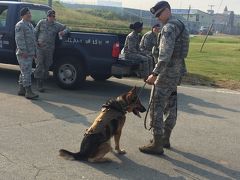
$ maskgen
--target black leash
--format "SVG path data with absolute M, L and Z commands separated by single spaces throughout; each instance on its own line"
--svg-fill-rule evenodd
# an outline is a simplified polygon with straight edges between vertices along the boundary
M 153 110 L 152 108 L 153 112 L 153 115 L 155 113 L 155 109 L 154 105 L 155 101 L 154 99 L 155 89 L 155 85 L 154 83 L 153 88 L 150 101 L 148 107 L 147 111 L 145 115 L 144 122 L 144 127 L 145 129 L 150 131 L 152 129 L 152 125 L 150 125 L 150 128 L 147 128 L 147 117 L 149 113 L 150 109 L 150 108 L 153 102 Z
M 145 129 L 150 131 L 152 128 L 151 124 L 149 129 L 148 127 L 147 129 L 147 117 L 149 113 L 151 105 L 151 104 L 155 102 L 154 97 L 153 99 L 155 92 L 155 85 L 154 83 L 153 88 L 152 95 L 148 106 L 147 111 L 145 115 L 144 121 L 144 125 Z M 141 89 L 139 91 L 137 96 L 138 98 L 138 100 L 143 91 L 147 83 L 148 82 L 145 82 Z M 153 105 L 153 114 L 155 111 L 155 109 Z
M 145 82 L 141 89 L 139 91 L 137 95 L 138 99 L 139 98 L 143 91 L 147 83 L 148 82 Z

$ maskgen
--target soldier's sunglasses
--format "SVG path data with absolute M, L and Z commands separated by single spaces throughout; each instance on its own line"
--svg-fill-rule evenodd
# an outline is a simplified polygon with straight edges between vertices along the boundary
M 160 15 L 161 17 L 162 12 L 167 8 L 163 8 L 157 15 L 156 13 L 156 17 L 157 19 Z

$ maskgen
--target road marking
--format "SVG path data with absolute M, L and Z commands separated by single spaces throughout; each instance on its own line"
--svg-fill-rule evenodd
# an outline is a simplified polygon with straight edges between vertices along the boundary
M 195 89 L 207 92 L 213 92 L 220 93 L 229 94 L 240 95 L 240 92 L 238 91 L 231 90 L 225 89 L 220 89 L 214 88 L 216 89 L 208 87 L 194 86 L 193 87 L 187 86 L 180 86 L 180 88 L 185 89 Z

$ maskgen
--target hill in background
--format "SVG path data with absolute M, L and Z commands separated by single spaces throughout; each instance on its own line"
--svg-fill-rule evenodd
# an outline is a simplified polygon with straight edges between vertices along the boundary
M 113 7 L 107 9 L 102 7 L 97 8 L 95 7 L 85 6 L 70 4 L 62 3 L 58 1 L 53 1 L 53 9 L 55 9 L 57 13 L 57 19 L 61 22 L 67 25 L 72 30 L 76 30 L 96 32 L 102 32 L 121 33 L 126 34 L 130 32 L 129 28 L 128 28 L 130 23 L 136 21 L 140 20 L 138 15 L 131 16 L 122 14 Z M 28 2 L 43 4 L 47 4 L 48 0 L 24 0 Z M 149 30 L 148 26 L 145 30 Z

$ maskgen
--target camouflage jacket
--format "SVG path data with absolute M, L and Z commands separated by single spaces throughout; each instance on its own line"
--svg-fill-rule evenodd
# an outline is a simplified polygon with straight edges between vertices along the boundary
M 55 41 L 56 37 L 60 31 L 64 31 L 66 35 L 69 31 L 66 27 L 66 26 L 58 22 L 52 22 L 52 23 L 47 21 L 47 19 L 43 19 L 41 20 L 40 20 L 35 28 L 36 37 L 39 48 L 46 49 L 54 49 L 55 47 Z
M 157 45 L 157 41 L 158 37 L 157 34 L 151 31 L 150 31 L 145 34 L 144 35 L 141 40 L 140 45 L 140 47 L 141 51 L 142 51 L 147 54 L 150 55 L 152 54 L 152 48 Z
M 161 32 L 161 36 L 159 48 L 159 55 L 158 62 L 155 67 L 153 71 L 155 73 L 159 75 L 156 84 L 161 84 L 161 86 L 165 85 L 169 87 L 170 86 L 175 86 L 178 82 L 181 75 L 181 71 L 183 67 L 184 62 L 183 64 L 184 59 L 182 58 L 177 58 L 173 56 L 173 51 L 174 53 L 175 46 L 179 46 L 178 42 L 176 42 L 177 36 L 181 33 L 182 29 L 180 29 L 180 26 L 177 26 L 178 21 L 175 17 L 171 17 L 168 21 L 163 27 Z
M 139 33 L 137 33 L 134 31 L 130 33 L 126 38 L 124 47 L 123 52 L 123 53 L 127 54 L 132 53 L 139 53 L 140 51 L 139 42 L 140 44 L 140 38 L 138 34 Z
M 31 56 L 32 55 L 34 56 L 36 53 L 36 41 L 34 32 L 34 28 L 32 24 L 29 22 L 22 20 L 18 22 L 15 27 L 15 38 L 17 49 L 16 53 L 17 55 L 21 54 L 26 53 Z

